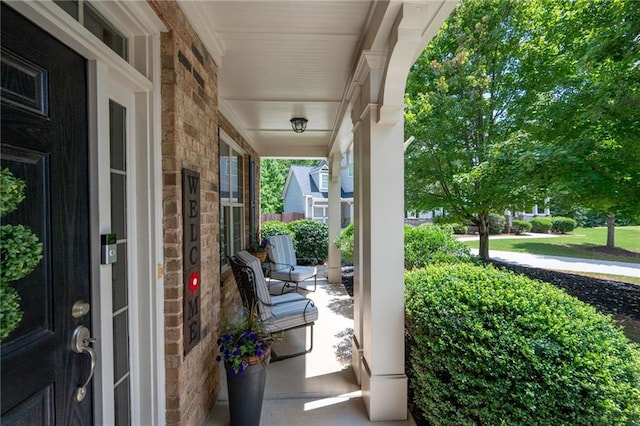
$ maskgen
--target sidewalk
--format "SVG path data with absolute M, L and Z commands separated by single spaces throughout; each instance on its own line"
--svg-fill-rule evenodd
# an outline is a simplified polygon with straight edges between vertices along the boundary
M 560 271 L 572 271 L 581 272 L 604 273 L 616 275 L 620 275 L 640 278 L 640 264 L 600 260 L 542 255 L 514 252 L 509 252 L 490 250 L 489 253 L 491 259 L 503 262 L 532 267 Z M 478 255 L 478 249 L 472 249 L 471 253 Z

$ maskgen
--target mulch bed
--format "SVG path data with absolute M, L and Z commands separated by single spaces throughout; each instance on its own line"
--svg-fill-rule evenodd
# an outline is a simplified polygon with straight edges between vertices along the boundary
M 508 269 L 535 279 L 549 283 L 564 290 L 569 294 L 583 301 L 592 305 L 605 314 L 628 316 L 634 320 L 640 322 L 640 286 L 616 281 L 600 279 L 573 274 L 553 271 L 544 269 L 527 267 L 495 261 L 490 261 L 497 267 Z M 342 282 L 350 296 L 353 296 L 353 269 L 343 267 Z
M 536 268 L 526 267 L 494 261 L 490 262 L 497 267 L 501 267 L 551 284 L 564 290 L 569 294 L 595 307 L 605 314 L 628 316 L 636 321 L 640 321 L 640 286 L 616 281 L 593 278 L 579 275 Z

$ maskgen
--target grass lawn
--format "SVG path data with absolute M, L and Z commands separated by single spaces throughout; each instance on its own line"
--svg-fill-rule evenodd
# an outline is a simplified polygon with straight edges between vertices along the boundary
M 589 228 L 578 228 L 569 234 L 551 238 L 538 238 L 534 236 L 506 238 L 500 239 L 489 237 L 489 250 L 518 252 L 547 255 L 628 262 L 640 264 L 640 226 L 629 226 L 625 227 L 616 227 L 615 234 L 615 249 L 607 249 L 606 244 L 607 227 Z M 478 240 L 464 242 L 471 248 L 478 248 Z

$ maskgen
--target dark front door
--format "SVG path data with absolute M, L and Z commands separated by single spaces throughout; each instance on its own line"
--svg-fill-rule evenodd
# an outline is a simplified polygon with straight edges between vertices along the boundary
M 19 292 L 24 315 L 19 327 L 1 343 L 1 424 L 66 425 L 92 424 L 93 396 L 90 383 L 83 398 L 78 398 L 78 388 L 87 380 L 91 370 L 89 349 L 78 354 L 72 350 L 72 335 L 80 325 L 90 330 L 90 316 L 79 301 L 90 301 L 89 270 L 89 200 L 86 61 L 81 57 L 2 3 L 1 18 L 2 73 L 1 126 L 1 167 L 26 182 L 26 197 L 15 212 L 2 218 L 2 224 L 22 224 L 32 229 L 43 245 L 43 257 L 35 271 L 26 277 L 11 283 Z

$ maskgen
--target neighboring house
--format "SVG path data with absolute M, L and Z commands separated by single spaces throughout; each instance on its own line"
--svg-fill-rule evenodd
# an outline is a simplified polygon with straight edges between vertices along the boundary
M 511 216 L 516 219 L 524 220 L 529 221 L 536 217 L 547 217 L 551 216 L 550 207 L 544 207 L 541 212 L 537 204 L 532 207 L 531 212 L 524 212 L 518 211 L 512 212 L 508 210 L 504 211 L 505 216 Z M 545 201 L 548 203 L 548 200 Z
M 319 166 L 291 166 L 283 191 L 284 213 L 303 213 L 304 217 L 328 223 L 328 199 L 329 177 L 329 167 L 326 161 L 322 161 Z M 341 168 L 341 228 L 347 227 L 353 220 L 353 169 L 350 163 Z
M 447 215 L 447 212 L 440 208 L 423 212 L 411 211 L 405 211 L 405 223 L 414 226 L 418 226 L 425 223 L 433 223 L 434 219 Z M 506 221 L 510 224 L 513 219 L 516 219 L 530 221 L 536 217 L 547 217 L 551 216 L 550 209 L 546 206 L 541 212 L 537 204 L 532 207 L 531 212 L 525 212 L 504 210 L 504 214 Z M 547 205 L 549 200 L 546 200 Z

